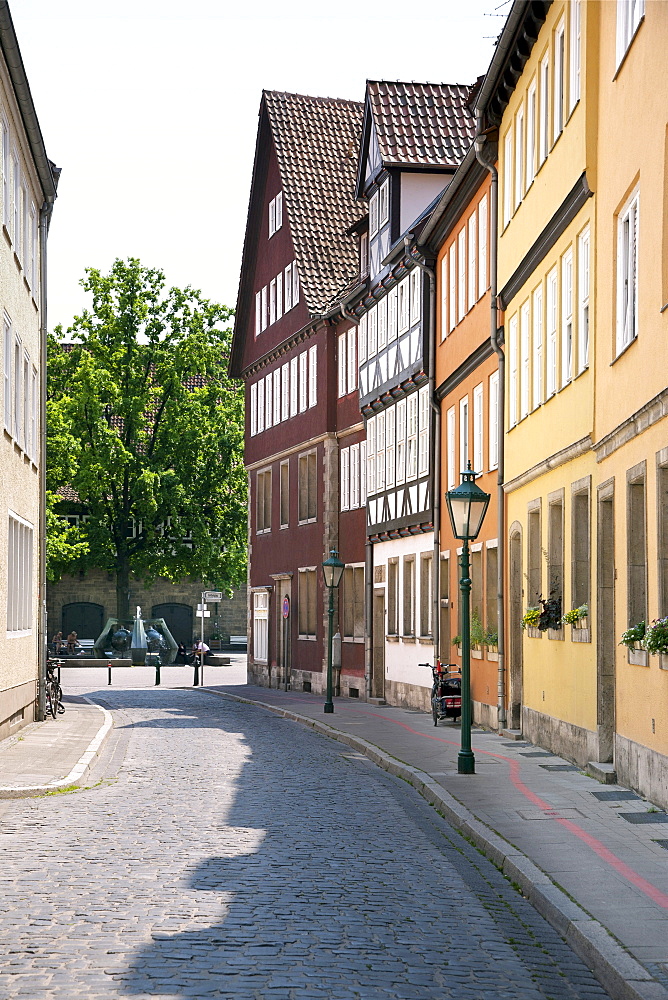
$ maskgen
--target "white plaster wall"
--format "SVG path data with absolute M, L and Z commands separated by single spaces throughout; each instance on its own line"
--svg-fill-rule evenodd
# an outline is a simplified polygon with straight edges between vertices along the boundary
M 39 514 L 39 475 L 36 455 L 34 461 L 21 451 L 4 427 L 4 384 L 0 384 L 0 717 L 0 724 L 5 721 L 4 706 L 12 704 L 12 712 L 16 708 L 15 699 L 4 697 L 2 693 L 27 682 L 34 682 L 37 676 Z M 2 224 L 4 190 L 0 182 L 0 320 L 5 313 L 21 339 L 22 347 L 30 356 L 30 372 L 34 364 L 39 376 L 40 363 L 39 314 L 39 287 L 31 287 L 32 275 L 20 264 L 8 229 Z M 29 633 L 9 638 L 7 633 L 8 566 L 8 516 L 10 509 L 33 526 L 33 557 L 32 592 L 33 626 Z M 43 199 L 4 62 L 0 59 L 0 107 L 10 131 L 10 155 L 15 149 L 18 154 L 21 174 L 28 191 L 28 200 L 33 202 L 38 214 Z M 4 358 L 4 339 L 0 322 L 0 364 Z M 38 383 L 38 399 L 42 390 Z
M 432 643 L 423 643 L 417 638 L 412 642 L 404 641 L 400 636 L 397 642 L 385 642 L 385 676 L 386 680 L 428 688 L 433 684 L 431 670 L 417 665 L 420 663 L 433 662 L 434 648 Z M 401 611 L 403 607 L 403 586 L 402 557 L 414 554 L 416 562 L 415 582 L 416 628 L 419 632 L 420 586 L 420 553 L 433 553 L 433 533 L 427 533 L 375 544 L 374 549 L 374 567 L 385 565 L 385 585 L 375 584 L 375 591 L 384 586 L 386 590 L 386 610 L 387 602 L 388 559 L 399 558 L 398 586 L 399 618 L 401 630 Z
M 414 221 L 434 199 L 439 194 L 445 189 L 449 180 L 444 174 L 416 173 L 401 173 L 400 227 L 400 232 L 404 233 Z

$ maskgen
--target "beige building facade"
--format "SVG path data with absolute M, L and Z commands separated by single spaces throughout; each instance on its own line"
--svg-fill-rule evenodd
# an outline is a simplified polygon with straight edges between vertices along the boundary
M 44 271 L 48 224 L 55 196 L 58 171 L 47 159 L 8 8 L 0 8 L 0 217 L 2 224 L 0 239 L 0 306 L 2 310 L 3 401 L 0 461 L 0 739 L 37 717 L 38 677 L 45 661 L 40 655 L 44 568 L 43 549 L 43 367 L 45 359 Z

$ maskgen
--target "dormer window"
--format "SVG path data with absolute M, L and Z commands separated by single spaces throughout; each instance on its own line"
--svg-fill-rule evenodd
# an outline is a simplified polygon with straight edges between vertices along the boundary
M 283 208 L 282 204 L 283 198 L 282 192 L 279 192 L 274 199 L 269 202 L 269 226 L 268 237 L 270 238 L 282 227 L 283 215 Z
M 379 195 L 376 191 L 371 197 L 369 203 L 369 234 L 371 238 L 377 234 L 379 226 Z
M 389 222 L 389 180 L 385 180 L 380 189 L 379 196 L 379 229 Z

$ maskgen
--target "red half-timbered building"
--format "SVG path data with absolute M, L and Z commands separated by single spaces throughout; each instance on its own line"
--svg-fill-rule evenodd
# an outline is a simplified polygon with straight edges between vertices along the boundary
M 323 691 L 327 633 L 327 596 L 324 592 L 321 564 L 333 547 L 347 566 L 339 590 L 334 628 L 341 633 L 341 670 L 336 677 L 342 694 L 364 694 L 364 538 L 365 532 L 364 431 L 359 409 L 356 333 L 340 304 L 343 292 L 359 279 L 357 240 L 351 229 L 363 214 L 355 199 L 355 181 L 363 108 L 359 103 L 266 91 L 262 96 L 230 368 L 231 375 L 244 378 L 246 390 L 246 464 L 249 476 L 249 678 L 259 684 Z

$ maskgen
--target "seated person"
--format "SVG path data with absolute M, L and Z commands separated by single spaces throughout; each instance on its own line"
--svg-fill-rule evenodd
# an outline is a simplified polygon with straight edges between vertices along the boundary
M 68 654 L 72 653 L 76 653 L 78 646 L 78 637 L 76 631 L 73 631 L 68 634 L 67 639 L 67 650 Z

